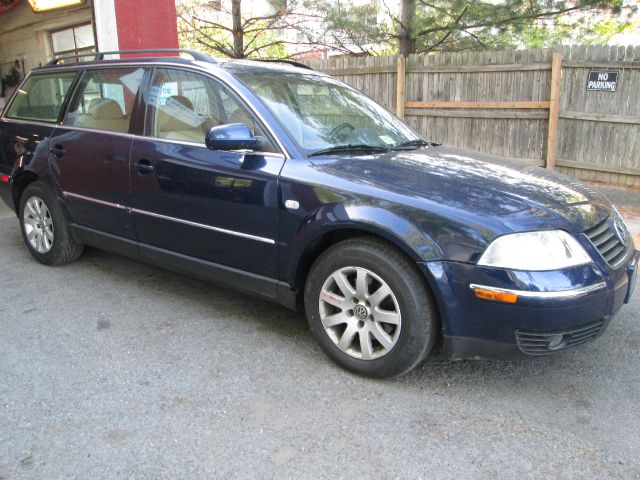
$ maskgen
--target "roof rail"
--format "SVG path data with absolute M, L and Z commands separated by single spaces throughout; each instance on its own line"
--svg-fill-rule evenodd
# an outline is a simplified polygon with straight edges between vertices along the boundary
M 285 59 L 251 59 L 249 60 L 263 62 L 278 63 L 282 63 L 287 64 L 301 68 L 307 69 L 309 70 L 313 70 L 313 68 L 308 65 L 305 64 L 297 61 Z
M 117 51 L 95 52 L 83 54 L 78 54 L 70 55 L 51 60 L 47 65 L 55 65 L 66 60 L 73 59 L 79 60 L 77 59 L 84 57 L 94 57 L 94 61 L 104 60 L 105 55 L 126 54 L 153 53 L 185 53 L 191 55 L 194 60 L 214 63 L 218 63 L 214 58 L 204 53 L 192 50 L 180 49 L 141 49 L 137 50 L 123 50 Z

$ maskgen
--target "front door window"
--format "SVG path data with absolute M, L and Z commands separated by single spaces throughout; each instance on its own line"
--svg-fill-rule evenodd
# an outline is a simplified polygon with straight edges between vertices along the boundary
M 220 83 L 208 77 L 180 70 L 158 69 L 154 75 L 149 96 L 149 114 L 147 118 L 147 135 L 157 138 L 200 144 L 204 145 L 206 132 L 209 128 L 230 123 L 242 123 L 248 125 L 255 136 L 266 136 L 253 115 L 246 106 Z M 273 148 L 269 143 L 267 151 L 274 152 Z

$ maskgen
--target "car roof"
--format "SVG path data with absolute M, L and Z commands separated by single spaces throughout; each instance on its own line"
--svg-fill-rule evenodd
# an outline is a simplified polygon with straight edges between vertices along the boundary
M 218 66 L 233 74 L 248 73 L 298 73 L 309 74 L 311 73 L 319 75 L 323 73 L 314 70 L 307 66 L 296 62 L 290 62 L 286 60 L 250 60 L 228 59 L 219 59 Z
M 323 73 L 315 71 L 303 64 L 287 60 L 247 60 L 216 58 L 206 61 L 173 56 L 143 56 L 132 58 L 95 60 L 67 63 L 63 61 L 53 62 L 33 69 L 33 73 L 41 73 L 59 70 L 80 69 L 96 67 L 103 67 L 113 65 L 134 65 L 142 63 L 149 64 L 157 63 L 165 64 L 169 63 L 178 66 L 196 66 L 208 68 L 219 68 L 232 74 L 253 73 L 290 73 L 324 75 Z

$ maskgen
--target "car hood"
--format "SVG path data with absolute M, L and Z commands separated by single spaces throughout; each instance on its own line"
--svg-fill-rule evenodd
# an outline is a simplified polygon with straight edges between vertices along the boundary
M 588 186 L 563 175 L 538 167 L 499 157 L 442 145 L 414 150 L 392 151 L 384 154 L 363 156 L 339 156 L 322 163 L 321 169 L 355 183 L 362 183 L 395 193 L 400 193 L 464 212 L 487 217 L 500 222 L 511 230 L 559 228 L 581 231 L 604 219 L 611 211 L 611 204 L 604 196 Z

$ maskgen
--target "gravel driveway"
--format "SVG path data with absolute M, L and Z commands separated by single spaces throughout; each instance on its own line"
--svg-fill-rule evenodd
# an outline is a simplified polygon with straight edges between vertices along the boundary
M 0 479 L 259 478 L 640 478 L 640 293 L 619 314 L 603 337 L 574 351 L 543 360 L 518 362 L 446 362 L 436 357 L 407 376 L 389 382 L 358 378 L 335 367 L 317 348 L 301 316 L 282 308 L 180 275 L 95 250 L 88 250 L 78 262 L 63 268 L 47 268 L 36 263 L 23 247 L 15 217 L 0 218 L 0 293 Z

